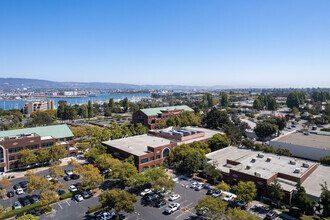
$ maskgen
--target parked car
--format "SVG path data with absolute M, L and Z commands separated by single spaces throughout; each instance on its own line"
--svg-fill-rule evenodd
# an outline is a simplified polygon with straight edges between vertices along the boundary
M 14 202 L 13 209 L 18 209 L 22 208 L 22 206 L 20 202 L 19 201 L 15 201 L 17 202 Z
M 231 201 L 237 197 L 236 195 L 229 193 L 227 193 L 225 197 L 222 199 L 227 202 Z
M 73 174 L 73 171 L 71 170 L 65 170 L 66 175 L 69 176 Z
M 275 211 L 271 210 L 272 211 L 269 211 L 266 215 L 265 219 L 270 220 L 276 219 L 277 217 L 277 213 Z
M 23 181 L 19 183 L 22 189 L 23 187 L 23 189 L 26 188 L 27 188 L 29 182 L 27 181 Z
M 208 189 L 207 193 L 205 194 L 210 195 L 211 195 L 215 193 L 215 190 L 213 189 Z
M 175 195 L 171 195 L 169 198 L 169 201 L 173 201 L 179 199 L 181 196 L 178 194 L 173 194 Z
M 24 202 L 24 206 L 28 206 L 32 204 L 30 202 L 29 199 L 25 199 Z
M 172 191 L 168 190 L 164 192 L 159 193 L 161 194 L 158 194 L 162 197 L 164 197 L 172 193 L 170 192 Z
M 217 191 L 213 191 L 215 192 L 211 195 L 215 198 L 216 198 L 220 196 L 221 196 L 222 192 Z
M 65 176 L 64 179 L 66 181 L 70 181 L 71 179 L 71 177 L 69 176 Z
M 204 184 L 200 183 L 196 185 L 195 190 L 198 191 L 202 190 L 204 188 Z
M 82 195 L 84 199 L 86 199 L 90 197 L 90 194 L 86 191 L 84 191 L 80 194 Z
M 103 211 L 102 213 L 96 216 L 96 219 L 99 220 L 107 220 L 111 219 L 116 215 L 115 212 L 105 212 Z
M 13 187 L 13 189 L 18 190 L 16 189 L 23 188 L 19 185 L 21 184 L 15 184 Z
M 75 184 L 74 184 L 77 189 L 81 189 L 82 188 L 82 184 L 81 183 L 77 183 Z
M 195 189 L 195 188 L 198 184 L 198 182 L 192 182 L 190 186 L 190 188 Z
M 30 210 L 26 213 L 29 214 L 30 214 L 34 216 L 37 216 L 37 212 L 33 209 L 31 210 Z
M 146 189 L 139 194 L 142 196 L 144 196 L 153 192 L 152 191 L 151 189 Z
M 46 175 L 45 178 L 49 181 L 53 180 L 53 179 L 50 175 Z
M 19 195 L 23 194 L 24 192 L 25 191 L 21 188 L 19 188 L 16 190 L 16 194 Z
M 71 185 L 69 188 L 70 191 L 73 192 L 77 191 L 77 189 L 75 185 Z
M 237 206 L 243 208 L 247 205 L 246 204 L 244 201 L 244 203 L 242 202 L 237 202 Z
M 150 194 L 147 198 L 147 201 L 151 202 L 157 200 L 159 197 L 159 195 L 155 194 L 151 195 Z
M 80 176 L 76 174 L 72 174 L 71 176 L 70 174 L 70 178 L 74 180 L 77 179 L 81 178 L 80 177 Z
M 203 216 L 207 214 L 208 208 L 206 207 L 200 207 L 202 208 L 195 213 L 199 216 Z
M 39 200 L 38 196 L 32 196 L 31 201 L 32 204 L 39 202 Z
M 11 191 L 7 193 L 7 195 L 10 199 L 10 197 L 14 197 L 15 193 L 12 191 Z
M 169 214 L 170 214 L 176 211 L 180 208 L 180 204 L 178 203 L 174 203 L 170 204 L 166 209 L 165 207 L 164 213 Z
M 58 196 L 59 194 L 60 196 L 66 194 L 66 191 L 63 190 L 59 190 L 58 192 Z
M 74 197 L 75 200 L 79 202 L 84 200 L 84 199 L 80 194 L 76 194 Z
M 167 204 L 166 200 L 161 200 L 157 202 L 154 206 L 159 208 L 160 207 L 161 207 Z

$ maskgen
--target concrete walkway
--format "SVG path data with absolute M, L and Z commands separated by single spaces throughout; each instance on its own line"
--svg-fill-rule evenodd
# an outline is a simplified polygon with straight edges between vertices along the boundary
M 6 176 L 15 176 L 15 177 L 10 179 L 10 180 L 24 177 L 27 171 L 16 171 L 14 172 L 5 173 L 1 176 L 5 177 Z M 83 159 L 79 158 L 80 159 L 73 157 L 67 157 L 69 158 L 64 158 L 59 161 L 63 162 L 59 165 L 62 166 L 68 165 L 68 162 L 72 160 L 73 159 L 77 161 L 79 163 L 83 163 L 87 160 Z M 30 169 L 28 170 L 34 172 L 32 173 L 37 173 L 42 171 L 50 169 L 49 168 L 49 166 L 45 167 L 42 167 Z

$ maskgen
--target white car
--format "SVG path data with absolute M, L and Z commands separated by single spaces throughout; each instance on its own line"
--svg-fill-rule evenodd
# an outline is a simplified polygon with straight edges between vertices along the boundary
M 237 197 L 236 195 L 229 193 L 227 193 L 225 197 L 222 199 L 226 202 L 227 202 L 231 201 Z
M 221 196 L 222 192 L 216 191 L 211 195 L 215 198 L 216 198 L 220 196 Z
M 151 189 L 146 189 L 139 194 L 142 196 L 144 196 L 153 192 L 152 191 Z
M 176 211 L 180 208 L 180 204 L 178 203 L 173 203 L 169 205 L 164 211 L 166 214 L 170 214 Z
M 69 176 L 73 174 L 72 170 L 65 170 L 65 173 Z
M 83 197 L 79 194 L 77 194 L 74 196 L 75 200 L 79 202 L 84 200 Z
M 202 190 L 204 188 L 204 184 L 202 183 L 200 183 L 196 185 L 195 190 L 198 191 Z
M 23 194 L 24 192 L 22 188 L 19 188 L 16 190 L 16 194 L 19 195 Z
M 191 182 L 190 188 L 195 189 L 195 188 L 198 184 L 198 182 L 193 182 L 192 184 Z
M 76 186 L 72 185 L 69 187 L 69 190 L 72 192 L 77 191 L 77 190 Z
M 181 196 L 178 194 L 173 194 L 175 195 L 171 195 L 169 198 L 169 201 L 173 201 L 179 199 Z
M 18 209 L 22 208 L 22 206 L 20 202 L 18 201 L 16 201 L 13 206 L 14 209 Z
M 49 181 L 53 180 L 51 179 L 53 178 L 49 175 L 46 175 L 45 178 Z
M 96 219 L 99 220 L 110 220 L 111 219 L 116 215 L 115 212 L 106 212 L 102 213 L 99 217 L 98 215 Z

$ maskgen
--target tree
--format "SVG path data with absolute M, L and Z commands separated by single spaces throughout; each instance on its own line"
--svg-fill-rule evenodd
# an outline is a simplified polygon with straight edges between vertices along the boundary
M 41 163 L 45 163 L 50 161 L 50 159 L 49 150 L 44 149 L 37 152 L 37 162 Z
M 207 177 L 209 179 L 214 183 L 216 181 L 220 178 L 222 178 L 222 175 L 220 170 L 216 168 L 216 164 L 214 162 L 213 164 L 206 162 L 203 167 L 203 172 Z
M 2 205 L 0 205 L 0 219 L 4 214 L 4 210 Z
M 78 112 L 79 115 L 83 118 L 88 118 L 88 109 L 86 104 L 84 104 L 80 106 Z
M 186 171 L 185 172 L 189 175 L 190 175 L 198 171 L 204 163 L 204 162 L 206 159 L 205 155 L 203 155 L 198 151 L 189 151 L 180 165 L 180 170 Z
M 1 188 L 5 188 L 11 185 L 11 183 L 8 178 L 9 177 L 3 177 L 0 181 L 0 186 Z
M 207 103 L 208 107 L 213 107 L 214 105 L 213 97 L 212 94 L 208 93 L 206 95 L 207 99 Z
M 23 166 L 27 166 L 30 165 L 34 163 L 36 163 L 37 159 L 36 156 L 32 150 L 28 149 L 24 149 L 19 152 L 19 158 L 20 156 L 19 163 L 22 164 Z
M 157 179 L 152 182 L 152 186 L 155 191 L 166 192 L 168 190 L 173 190 L 175 186 L 175 182 L 173 180 L 166 176 L 167 177 L 161 177 Z
M 31 214 L 27 214 L 16 218 L 18 220 L 39 220 L 39 217 L 37 216 L 35 216 Z
M 84 156 L 87 160 L 91 160 L 93 161 L 97 159 L 100 154 L 101 156 L 101 153 L 99 149 L 95 147 L 93 147 L 89 149 L 88 152 L 85 153 Z
M 92 118 L 94 116 L 93 107 L 90 99 L 88 102 L 87 108 L 88 112 L 88 118 Z
M 241 144 L 245 147 L 249 149 L 253 149 L 254 147 L 254 141 L 250 139 L 244 139 Z
M 74 169 L 77 170 L 83 177 L 82 184 L 89 187 L 93 189 L 97 187 L 100 183 L 104 181 L 103 175 L 102 177 L 98 168 L 93 166 L 92 164 L 88 164 L 88 165 L 81 166 L 80 165 L 78 169 Z
M 103 207 L 107 210 L 115 209 L 116 212 L 121 212 L 119 211 L 124 210 L 126 212 L 133 212 L 135 209 L 134 203 L 138 201 L 137 200 L 136 195 L 132 194 L 129 193 L 123 190 L 117 189 L 113 189 L 111 190 L 107 190 L 101 193 L 99 200 Z
M 149 181 L 154 181 L 158 179 L 163 177 L 167 177 L 167 176 L 164 169 L 156 167 L 154 168 L 149 168 L 144 171 L 144 175 L 148 177 L 151 180 Z
M 208 142 L 208 146 L 210 147 L 212 151 L 218 150 L 229 146 L 231 142 L 229 138 L 224 134 L 215 134 Z
M 53 163 L 49 169 L 49 172 L 52 177 L 53 178 L 64 177 L 65 175 L 63 168 L 59 165 L 60 163 L 58 162 L 54 162 L 56 163 Z
M 203 150 L 205 155 L 206 154 L 207 154 L 211 152 L 211 150 L 208 145 L 207 143 L 199 141 L 195 141 L 191 143 L 190 146 L 191 148 Z
M 228 107 L 228 102 L 229 104 L 228 98 L 228 94 L 227 93 L 223 93 L 221 97 L 221 106 L 224 107 Z
M 278 182 L 276 178 L 272 183 L 268 185 L 268 192 L 269 198 L 276 202 L 279 207 L 280 200 L 281 202 L 283 198 L 285 193 L 284 192 L 279 182 Z
M 226 111 L 218 111 L 214 106 L 206 115 L 203 119 L 203 124 L 206 124 L 206 127 L 209 128 L 216 129 L 221 128 L 229 122 L 229 119 L 227 115 Z
M 66 149 L 65 146 L 58 144 L 56 144 L 52 146 L 49 150 L 49 152 L 50 160 L 54 161 L 58 161 L 58 160 L 63 158 L 68 156 L 66 155 L 68 154 Z
M 296 92 L 293 92 L 288 95 L 286 103 L 289 108 L 293 108 L 294 107 L 299 108 L 299 105 L 302 104 L 303 104 L 304 100 L 303 98 L 302 100 L 302 96 L 298 93 L 300 92 L 294 91 Z
M 253 105 L 253 109 L 254 109 L 258 111 L 262 110 L 263 108 L 263 106 L 260 100 L 261 99 L 255 99 Z
M 233 186 L 233 190 L 235 191 L 238 200 L 244 203 L 248 203 L 252 201 L 255 197 L 257 192 L 256 186 L 255 186 L 254 182 L 249 181 L 247 182 L 240 181 L 238 184 L 238 185 Z
M 138 124 L 134 127 L 134 129 L 136 133 L 136 135 L 140 135 L 148 133 L 149 129 L 145 126 L 140 123 L 136 123 Z
M 274 124 L 267 122 L 263 122 L 261 123 L 257 123 L 257 124 L 254 130 L 256 134 L 259 138 L 263 140 L 267 137 L 269 137 L 277 132 L 277 126 Z
M 134 177 L 136 176 L 138 172 L 135 166 L 127 162 L 122 162 L 118 160 L 116 160 L 116 161 L 111 168 L 112 169 L 111 176 L 114 178 L 119 178 L 122 185 L 132 185 L 133 180 L 134 182 Z
M 284 117 L 276 117 L 276 123 L 278 132 L 278 136 L 280 135 L 280 131 L 282 131 L 286 126 L 286 118 Z
M 296 192 L 293 199 L 293 203 L 299 208 L 302 213 L 304 213 L 307 211 L 311 211 L 311 210 L 313 206 L 312 202 L 308 196 L 306 192 L 304 187 L 302 186 L 300 182 L 299 181 L 296 185 Z
M 221 219 L 222 215 L 225 211 L 227 206 L 227 203 L 217 198 L 211 197 L 212 196 L 209 196 L 201 198 L 195 206 L 195 208 L 198 212 L 199 211 L 206 213 L 207 216 L 212 219 Z
M 320 163 L 328 165 L 330 165 L 330 156 L 325 156 L 320 158 Z
M 215 186 L 217 190 L 221 191 L 225 191 L 229 192 L 230 190 L 230 186 L 223 181 L 221 181 L 221 183 Z
M 124 112 L 127 112 L 129 108 L 129 102 L 127 97 L 123 99 L 122 104 L 122 105 Z
M 327 185 L 326 181 L 324 184 L 321 184 L 321 189 L 320 202 L 323 206 L 323 216 L 325 217 L 329 217 L 330 215 L 330 192 L 327 186 Z
M 139 188 L 143 186 L 148 183 L 149 183 L 150 179 L 143 173 L 137 173 L 134 178 L 134 182 L 132 183 L 135 187 L 139 187 Z
M 242 209 L 237 207 L 235 208 L 229 208 L 226 212 L 225 220 L 258 220 L 262 219 L 260 217 L 253 214 L 249 211 L 248 213 L 246 210 L 242 210 Z

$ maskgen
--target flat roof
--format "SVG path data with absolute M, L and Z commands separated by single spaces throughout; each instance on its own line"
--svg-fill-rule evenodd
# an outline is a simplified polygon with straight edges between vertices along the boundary
M 258 151 L 250 150 L 231 146 L 208 154 L 205 156 L 211 161 L 215 161 L 218 163 L 217 167 L 224 172 L 229 173 L 230 169 L 238 171 L 249 174 L 254 176 L 255 172 L 259 173 L 261 178 L 268 179 L 277 173 L 281 173 L 296 177 L 300 177 L 315 164 L 315 162 L 292 158 L 292 157 L 281 156 L 273 154 L 265 153 Z M 239 165 L 233 165 L 227 164 L 227 159 L 232 161 L 239 162 Z M 303 167 L 303 163 L 309 164 L 309 168 Z M 289 162 L 294 160 L 297 163 L 294 165 Z M 296 168 L 300 168 L 300 172 L 295 172 Z M 263 158 L 259 157 L 258 154 L 263 155 Z M 247 168 L 248 165 L 251 168 Z M 270 160 L 267 159 L 270 158 Z
M 196 138 L 181 142 L 181 141 L 166 138 L 148 134 L 135 136 L 124 138 L 102 142 L 104 144 L 124 151 L 137 156 L 141 156 L 149 153 L 148 146 L 153 148 L 166 145 L 173 143 L 177 143 L 179 145 L 183 143 L 189 144 L 195 141 L 199 141 L 204 140 L 210 138 L 215 134 L 220 133 L 220 131 L 203 128 L 198 127 L 194 127 L 188 126 L 190 127 L 183 127 L 189 130 L 201 131 L 205 133 L 203 137 Z M 168 128 L 162 130 L 166 131 L 172 128 Z
M 53 137 L 56 139 L 68 137 L 73 137 L 74 135 L 66 124 L 61 124 L 63 125 L 56 125 L 40 127 L 27 128 L 11 130 L 4 131 L 0 131 L 0 137 L 13 136 L 30 133 L 35 133 L 42 137 L 52 136 Z
M 308 177 L 305 180 L 302 184 L 303 187 L 305 187 L 306 192 L 310 195 L 317 197 L 319 197 L 321 193 L 321 188 L 320 184 L 324 184 L 326 181 L 329 188 L 330 182 L 330 166 L 323 165 L 319 165 L 317 169 Z
M 292 144 L 297 145 L 305 146 L 323 149 L 330 149 L 330 136 L 313 134 L 305 135 L 301 132 L 292 132 L 274 139 L 270 141 L 272 142 L 276 142 Z
M 191 111 L 195 111 L 186 105 L 181 105 L 179 106 L 172 106 L 164 107 L 152 108 L 140 109 L 142 112 L 148 116 L 152 116 L 157 115 L 163 110 L 180 110 Z

